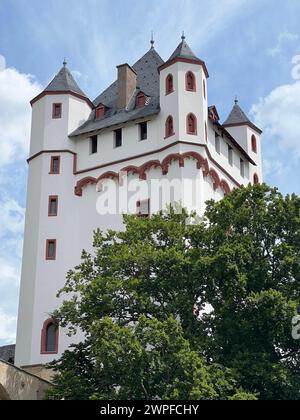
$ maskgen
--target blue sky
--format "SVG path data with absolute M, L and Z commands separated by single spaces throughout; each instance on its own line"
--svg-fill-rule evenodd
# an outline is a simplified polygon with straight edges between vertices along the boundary
M 237 94 L 241 106 L 264 131 L 262 140 L 265 177 L 266 182 L 279 188 L 284 193 L 300 193 L 299 177 L 300 173 L 300 28 L 299 24 L 300 4 L 299 0 L 287 0 L 280 2 L 273 0 L 106 0 L 49 0 L 45 3 L 38 0 L 0 0 L 0 279 L 0 345 L 14 342 L 17 308 L 26 195 L 26 181 L 28 148 L 30 127 L 30 107 L 28 103 L 50 80 L 59 69 L 65 56 L 82 89 L 93 99 L 116 77 L 116 65 L 124 62 L 133 63 L 149 49 L 150 31 L 154 31 L 156 49 L 165 60 L 169 57 L 180 41 L 181 31 L 185 31 L 188 43 L 197 55 L 206 61 L 210 76 L 208 87 L 209 103 L 217 105 L 222 121 L 228 115 Z

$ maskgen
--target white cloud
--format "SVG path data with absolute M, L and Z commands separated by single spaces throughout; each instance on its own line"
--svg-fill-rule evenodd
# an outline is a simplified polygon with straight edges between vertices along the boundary
M 4 312 L 0 307 L 0 341 L 4 344 L 10 344 L 15 343 L 16 335 L 16 328 L 17 318 L 8 314 L 4 313 Z
M 6 64 L 5 57 L 0 54 L 0 72 L 4 70 L 6 68 Z
M 299 39 L 299 35 L 291 33 L 287 31 L 283 31 L 285 32 L 280 33 L 277 39 L 277 44 L 272 48 L 267 49 L 267 52 L 270 56 L 275 57 L 279 55 L 283 52 L 286 45 L 291 42 L 295 41 Z
M 9 285 L 9 287 L 16 286 L 18 286 L 20 277 L 20 268 L 18 265 L 17 267 L 10 264 L 3 258 L 0 258 L 0 289 L 1 287 Z
M 24 159 L 28 152 L 30 133 L 31 111 L 29 101 L 41 91 L 41 88 L 31 75 L 23 74 L 12 68 L 6 68 L 4 56 L 0 56 L 0 148 L 1 152 L 0 157 L 0 166 L 10 164 L 20 159 Z
M 14 235 L 23 235 L 24 223 L 25 209 L 20 206 L 15 200 L 11 199 L 9 200 L 0 202 L 0 211 L 1 215 L 0 222 L 0 238 L 7 234 Z
M 276 177 L 280 177 L 284 173 L 285 169 L 285 167 L 282 161 L 274 159 L 267 159 L 267 158 L 263 160 L 263 170 L 264 176 L 268 177 L 269 176 L 271 175 Z
M 260 99 L 258 103 L 252 106 L 252 108 L 250 112 L 256 125 L 263 129 L 265 137 L 275 142 L 276 141 L 281 150 L 294 152 L 296 157 L 300 158 L 300 144 L 298 127 L 299 123 L 300 97 L 300 81 L 296 81 L 295 83 L 283 85 L 276 88 L 267 96 Z

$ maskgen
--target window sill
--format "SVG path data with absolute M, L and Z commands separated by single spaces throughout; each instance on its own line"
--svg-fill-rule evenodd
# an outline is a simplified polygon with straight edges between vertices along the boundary
M 167 139 L 172 137 L 176 134 L 174 133 L 170 134 L 169 136 L 165 136 L 164 139 Z

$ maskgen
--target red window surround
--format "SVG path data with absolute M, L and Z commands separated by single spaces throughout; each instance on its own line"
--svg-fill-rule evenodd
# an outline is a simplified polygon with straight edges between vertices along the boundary
M 197 119 L 195 115 L 191 113 L 187 115 L 187 134 L 196 135 L 197 135 Z
M 49 196 L 48 207 L 48 215 L 49 217 L 53 217 L 58 215 L 58 196 Z
M 257 153 L 257 141 L 255 135 L 252 135 L 251 140 L 252 151 L 255 153 Z
M 46 241 L 46 260 L 56 260 L 56 239 L 49 239 L 47 240 Z
M 150 199 L 145 199 L 147 200 L 138 201 L 137 204 L 137 215 L 141 217 L 149 217 L 150 215 Z
M 62 104 L 60 103 L 53 103 L 52 112 L 52 118 L 54 119 L 58 119 L 62 118 Z
M 254 185 L 260 184 L 259 183 L 259 178 L 257 174 L 255 173 L 253 177 L 253 181 Z
M 101 105 L 97 107 L 95 113 L 95 115 L 96 119 L 100 119 L 100 118 L 104 117 L 105 113 L 105 106 Z
M 193 72 L 190 71 L 186 73 L 186 90 L 189 91 L 195 92 L 196 90 L 196 83 L 195 76 Z
M 171 116 L 169 116 L 166 121 L 165 130 L 165 138 L 167 138 L 173 136 L 175 134 L 174 131 L 173 117 Z
M 53 323 L 54 324 L 52 319 L 49 319 L 44 322 L 43 327 L 41 333 L 41 354 L 56 354 L 58 353 L 59 335 L 59 328 L 57 327 L 55 332 L 55 336 L 54 351 L 47 351 L 47 344 L 48 338 L 49 328 L 53 327 Z
M 51 156 L 50 166 L 50 170 L 49 174 L 60 174 L 60 156 Z
M 136 108 L 141 108 L 145 106 L 146 98 L 145 96 L 142 92 L 138 94 L 136 98 Z
M 170 74 L 169 74 L 166 79 L 166 95 L 170 94 L 174 91 L 173 80 L 173 76 Z

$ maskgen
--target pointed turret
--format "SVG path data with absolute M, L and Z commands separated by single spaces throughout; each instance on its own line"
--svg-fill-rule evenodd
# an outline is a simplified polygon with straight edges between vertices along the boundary
M 54 78 L 45 89 L 44 91 L 46 92 L 48 91 L 52 92 L 57 91 L 65 91 L 72 92 L 76 94 L 78 94 L 84 97 L 87 97 L 83 91 L 82 91 L 78 85 L 69 69 L 67 67 L 67 63 L 68 62 L 64 61 L 63 66 L 56 76 Z
M 44 96 L 48 94 L 63 94 L 67 93 L 78 97 L 85 100 L 92 108 L 93 105 L 87 96 L 80 88 L 74 78 L 70 70 L 68 69 L 66 60 L 63 61 L 63 66 L 53 79 L 44 90 L 36 97 L 31 101 L 31 106 L 38 100 Z
M 194 64 L 200 64 L 203 68 L 206 78 L 210 77 L 209 76 L 207 68 L 205 62 L 197 57 L 192 50 L 186 41 L 186 38 L 184 34 L 183 34 L 181 38 L 181 42 L 170 57 L 160 68 L 161 70 L 176 62 L 188 62 Z
M 235 99 L 233 108 L 232 109 L 229 115 L 223 124 L 224 127 L 231 127 L 247 125 L 260 134 L 263 132 L 257 127 L 253 124 L 241 108 L 237 99 Z

